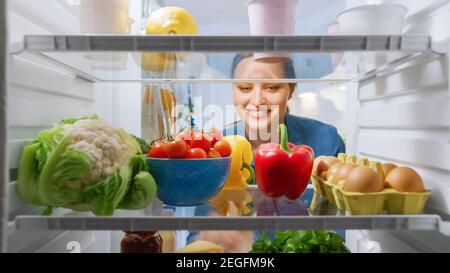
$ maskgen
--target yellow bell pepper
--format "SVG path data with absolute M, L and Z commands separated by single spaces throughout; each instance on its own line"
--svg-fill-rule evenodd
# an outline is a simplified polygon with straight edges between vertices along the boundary
M 251 144 L 245 137 L 236 135 L 231 136 L 225 136 L 224 140 L 228 141 L 232 147 L 230 172 L 227 180 L 223 188 L 216 196 L 209 200 L 210 205 L 221 215 L 240 215 L 249 213 L 250 211 L 246 204 L 252 202 L 252 197 L 247 191 L 249 184 L 254 180 L 254 171 L 251 165 L 253 158 L 253 153 Z
M 254 172 L 251 166 L 253 159 L 253 154 L 252 147 L 250 143 L 245 137 L 237 135 L 232 135 L 230 136 L 225 136 L 224 139 L 229 142 L 232 148 L 231 159 L 231 166 L 229 176 L 225 184 L 223 189 L 228 189 L 239 190 L 246 189 L 248 185 L 254 178 Z
M 216 196 L 209 200 L 209 204 L 213 207 L 218 214 L 224 216 L 236 216 L 245 215 L 250 213 L 250 209 L 246 206 L 253 201 L 251 194 L 246 190 L 222 189 Z

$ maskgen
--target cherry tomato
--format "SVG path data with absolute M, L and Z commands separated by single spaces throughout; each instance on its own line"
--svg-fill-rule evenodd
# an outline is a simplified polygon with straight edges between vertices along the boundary
M 166 153 L 168 158 L 184 158 L 185 155 L 187 151 L 187 145 L 185 141 L 181 139 L 179 139 L 171 141 L 164 145 L 164 150 Z
M 202 149 L 200 148 L 191 148 L 186 154 L 186 158 L 192 158 L 190 159 L 197 158 L 206 158 L 207 156 L 206 152 Z
M 208 152 L 210 147 L 211 147 L 211 137 L 206 134 L 205 134 L 198 132 L 193 134 L 193 138 L 191 139 L 190 144 L 192 148 L 200 148 L 204 150 L 206 152 Z
M 221 156 L 217 151 L 212 148 L 210 148 L 209 152 L 207 154 L 207 158 L 221 158 Z
M 220 140 L 222 141 L 218 141 L 214 146 L 214 149 L 223 157 L 227 157 L 231 155 L 232 150 L 231 146 L 228 141 L 224 140 Z
M 185 152 L 184 158 L 189 158 L 189 154 L 191 149 L 190 145 L 187 144 L 186 147 L 187 147 L 186 150 L 186 154 Z
M 190 131 L 186 132 L 183 132 L 179 135 L 181 139 L 182 139 L 188 144 L 190 144 L 190 142 L 193 138 L 194 132 Z
M 216 142 L 217 142 L 223 139 L 223 136 L 221 131 L 215 128 L 212 128 L 210 131 L 211 136 L 212 134 L 212 144 L 210 145 L 214 146 Z
M 158 142 L 160 143 L 155 143 L 151 148 L 148 153 L 148 157 L 153 158 L 166 158 L 168 157 L 165 151 L 164 147 L 166 143 L 162 142 Z

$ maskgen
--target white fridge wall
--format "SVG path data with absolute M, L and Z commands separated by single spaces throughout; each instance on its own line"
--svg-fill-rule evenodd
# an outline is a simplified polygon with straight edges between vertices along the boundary
M 348 111 L 355 113 L 357 122 L 349 122 L 349 130 L 356 132 L 349 146 L 350 152 L 355 153 L 385 162 L 387 161 L 415 168 L 423 177 L 427 188 L 432 190 L 432 196 L 427 205 L 448 214 L 450 213 L 450 104 L 448 54 L 427 62 L 414 65 L 392 73 L 362 82 L 357 89 L 357 93 L 352 101 L 348 102 Z M 443 252 L 450 252 L 450 238 L 433 232 L 365 231 L 348 231 L 347 242 L 354 252 Z M 405 28 L 406 33 L 429 33 L 436 42 L 449 37 L 450 2 L 446 1 L 399 1 L 410 9 L 410 15 Z
M 117 116 L 112 106 L 119 88 L 103 85 L 95 85 L 62 71 L 48 63 L 27 60 L 13 55 L 11 59 L 10 76 L 10 84 L 8 92 L 9 137 L 8 144 L 10 157 L 9 169 L 17 169 L 22 147 L 27 140 L 34 137 L 39 131 L 66 117 L 88 115 L 96 113 L 105 119 L 117 123 Z M 63 34 L 77 33 L 79 28 L 77 18 L 70 13 L 55 1 L 43 1 L 16 0 L 10 1 L 9 22 L 10 43 L 22 41 L 24 34 L 39 34 L 54 33 Z M 8 231 L 7 252 L 70 252 L 74 251 L 89 252 L 111 252 L 111 232 L 13 232 L 12 225 L 10 221 Z M 31 214 L 40 213 L 41 209 L 26 204 L 16 195 L 16 181 L 11 181 L 8 186 L 9 220 L 13 219 L 16 214 Z M 59 209 L 55 214 L 62 213 Z

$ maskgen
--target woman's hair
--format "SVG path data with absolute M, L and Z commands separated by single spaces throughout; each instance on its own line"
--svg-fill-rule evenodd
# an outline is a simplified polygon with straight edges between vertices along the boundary
M 235 79 L 235 72 L 238 65 L 243 59 L 253 56 L 253 53 L 237 53 L 233 60 L 231 72 L 231 77 Z M 294 66 L 292 61 L 289 61 L 284 63 L 284 72 L 285 78 L 290 79 L 295 79 L 296 77 Z M 294 91 L 297 85 L 297 83 L 289 83 L 289 85 L 291 89 L 291 91 Z

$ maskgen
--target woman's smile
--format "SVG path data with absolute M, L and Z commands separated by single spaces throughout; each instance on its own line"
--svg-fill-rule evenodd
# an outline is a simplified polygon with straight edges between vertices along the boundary
M 263 107 L 259 109 L 250 109 L 246 108 L 245 110 L 245 114 L 254 119 L 261 119 L 268 118 L 271 114 L 272 110 L 267 107 Z

